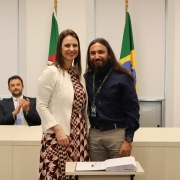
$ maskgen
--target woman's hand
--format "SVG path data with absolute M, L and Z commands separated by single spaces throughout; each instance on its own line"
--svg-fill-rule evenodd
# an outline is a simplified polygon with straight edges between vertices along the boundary
M 59 125 L 55 125 L 57 126 L 52 127 L 52 130 L 55 132 L 57 140 L 59 145 L 63 147 L 68 147 L 69 145 L 69 141 L 68 136 L 67 136 Z
M 61 145 L 63 147 L 68 147 L 69 145 L 69 140 L 65 133 L 64 132 L 64 131 L 60 132 L 57 132 L 56 135 L 57 140 L 59 145 Z

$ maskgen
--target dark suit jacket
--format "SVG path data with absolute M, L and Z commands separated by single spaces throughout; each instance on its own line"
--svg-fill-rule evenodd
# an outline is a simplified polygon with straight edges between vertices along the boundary
M 1 101 L 0 102 L 0 125 L 14 125 L 15 121 L 15 119 L 13 117 L 12 113 L 14 110 L 15 109 L 14 106 L 13 98 L 5 98 Z M 41 120 L 36 109 L 36 98 L 31 98 L 23 96 L 24 99 L 28 98 L 30 101 L 30 109 L 27 115 L 25 111 L 23 111 L 24 117 L 28 125 L 31 126 L 41 125 Z

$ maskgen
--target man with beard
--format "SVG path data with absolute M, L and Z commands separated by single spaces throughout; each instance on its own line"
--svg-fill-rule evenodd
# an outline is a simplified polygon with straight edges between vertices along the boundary
M 23 81 L 20 76 L 13 76 L 8 79 L 8 88 L 12 95 L 12 97 L 10 98 L 4 98 L 0 103 L 0 125 L 27 125 L 32 126 L 39 125 L 41 124 L 41 120 L 36 109 L 36 99 L 23 96 L 22 92 L 24 88 Z
M 89 131 L 89 135 L 88 139 L 89 143 L 89 153 L 91 161 L 103 161 L 110 158 L 117 158 L 121 157 L 130 156 L 132 150 L 132 146 L 133 138 L 135 132 L 139 127 L 139 104 L 134 84 L 134 80 L 132 74 L 121 66 L 116 59 L 113 51 L 109 44 L 105 39 L 101 38 L 97 38 L 91 42 L 88 48 L 87 53 L 87 71 L 85 75 L 87 91 L 88 95 L 89 117 L 91 126 Z

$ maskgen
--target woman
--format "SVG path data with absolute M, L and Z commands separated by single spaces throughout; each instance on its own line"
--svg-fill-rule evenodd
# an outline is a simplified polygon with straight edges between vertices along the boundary
M 74 31 L 67 29 L 60 34 L 58 39 L 56 51 L 56 59 L 54 64 L 50 66 L 47 66 L 38 79 L 39 83 L 38 87 L 37 104 L 37 109 L 41 118 L 43 134 L 41 142 L 42 146 L 40 154 L 40 176 L 39 180 L 58 180 L 73 179 L 74 177 L 65 176 L 65 163 L 71 161 L 88 161 L 87 142 L 87 130 L 88 126 L 87 105 L 87 96 L 84 79 L 81 75 L 81 61 L 80 44 L 78 36 Z

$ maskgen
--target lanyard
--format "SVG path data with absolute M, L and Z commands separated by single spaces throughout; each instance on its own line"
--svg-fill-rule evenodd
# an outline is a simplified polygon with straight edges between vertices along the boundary
M 93 104 L 94 105 L 95 104 L 95 100 L 97 95 L 102 87 L 102 86 L 106 80 L 112 70 L 112 68 L 111 68 L 103 80 L 99 87 L 97 91 L 95 93 L 95 72 L 93 75 L 93 90 L 94 96 L 92 105 Z

